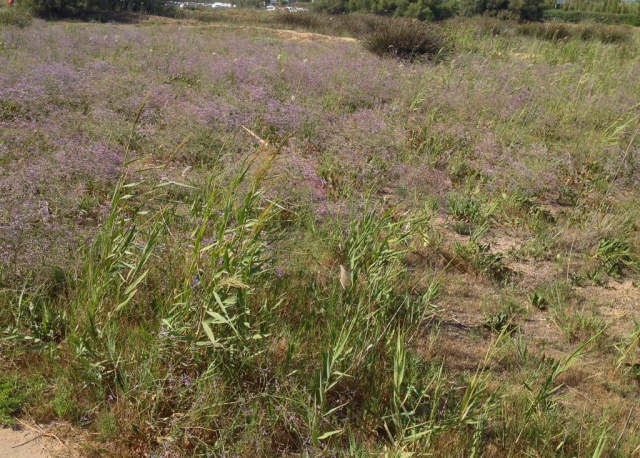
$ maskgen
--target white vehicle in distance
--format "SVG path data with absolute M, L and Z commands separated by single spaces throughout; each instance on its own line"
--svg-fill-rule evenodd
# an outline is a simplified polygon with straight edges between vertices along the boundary
M 191 7 L 195 8 L 199 7 L 204 8 L 235 8 L 236 6 L 230 3 L 216 2 L 212 3 L 192 2 L 176 2 L 172 1 L 166 3 L 167 6 L 180 8 Z

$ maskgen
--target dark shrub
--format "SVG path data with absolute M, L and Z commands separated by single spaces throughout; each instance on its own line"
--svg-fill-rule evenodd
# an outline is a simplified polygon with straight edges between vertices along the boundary
M 541 21 L 543 17 L 542 0 L 509 0 L 507 9 L 514 19 L 522 21 Z
M 412 60 L 423 57 L 431 60 L 443 51 L 444 43 L 439 33 L 431 26 L 416 20 L 389 20 L 382 23 L 371 33 L 365 36 L 362 42 L 364 47 L 376 55 L 406 58 Z
M 486 15 L 503 19 L 526 21 L 537 21 L 542 19 L 543 15 L 542 4 L 542 0 L 460 0 L 460 9 L 462 13 L 467 16 Z
M 158 11 L 162 6 L 164 2 L 160 0 L 22 0 L 23 4 L 30 8 L 36 15 L 48 17 L 51 16 L 73 16 L 86 13 L 95 12 L 129 11 L 152 12 Z

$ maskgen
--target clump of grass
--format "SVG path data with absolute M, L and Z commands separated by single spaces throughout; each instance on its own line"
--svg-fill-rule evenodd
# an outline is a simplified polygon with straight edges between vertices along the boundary
M 434 59 L 444 51 L 444 41 L 434 28 L 422 22 L 414 20 L 398 20 L 384 21 L 371 33 L 364 37 L 362 43 L 365 48 L 376 55 L 386 57 L 395 57 L 412 60 L 421 58 Z

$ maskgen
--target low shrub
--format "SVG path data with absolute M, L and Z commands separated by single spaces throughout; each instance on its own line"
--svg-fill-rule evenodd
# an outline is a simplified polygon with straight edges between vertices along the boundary
M 362 43 L 365 48 L 376 55 L 403 58 L 414 60 L 420 58 L 433 59 L 444 51 L 444 42 L 440 36 L 433 28 L 426 24 L 415 20 L 390 20 L 381 23 L 377 29 L 364 37 Z
M 527 36 L 532 36 L 541 39 L 552 41 L 566 40 L 573 38 L 580 39 L 584 41 L 597 40 L 603 43 L 619 43 L 629 41 L 631 37 L 631 31 L 628 27 L 597 24 L 584 24 L 574 25 L 559 23 L 529 23 L 518 25 L 516 29 L 517 33 Z
M 26 401 L 27 394 L 25 386 L 21 379 L 16 375 L 2 375 L 0 378 L 0 426 L 10 426 L 14 424 L 15 419 L 12 417 L 21 411 L 22 404 Z
M 583 22 L 593 22 L 613 25 L 618 24 L 624 24 L 634 26 L 640 26 L 640 15 L 628 14 L 598 13 L 594 12 L 580 11 L 568 11 L 556 9 L 551 9 L 543 11 L 543 19 L 546 21 L 552 21 L 578 23 Z
M 15 8 L 10 8 L 0 12 L 0 25 L 14 25 L 23 28 L 29 25 L 32 20 L 32 16 L 27 12 L 23 10 Z

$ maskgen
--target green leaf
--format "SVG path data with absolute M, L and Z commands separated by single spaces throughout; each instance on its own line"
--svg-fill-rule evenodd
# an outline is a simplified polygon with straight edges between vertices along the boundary
M 211 328 L 210 327 L 207 323 L 203 321 L 202 324 L 204 330 L 211 343 L 214 347 L 220 347 L 222 346 L 215 338 Z
M 137 292 L 137 288 L 129 293 L 125 300 L 118 304 L 118 305 L 115 310 L 115 312 L 118 312 L 119 311 L 127 305 L 135 295 Z
M 336 430 L 328 432 L 317 438 L 319 440 L 323 440 L 334 435 L 341 433 L 344 430 L 342 429 L 338 430 Z
M 137 285 L 146 277 L 149 271 L 150 270 L 147 270 L 141 274 L 134 282 L 129 285 L 125 291 L 125 295 L 129 295 L 132 291 L 136 290 Z
M 207 314 L 214 318 L 213 323 L 220 324 L 231 324 L 228 319 L 224 318 L 223 316 L 216 312 L 212 311 L 207 311 Z

